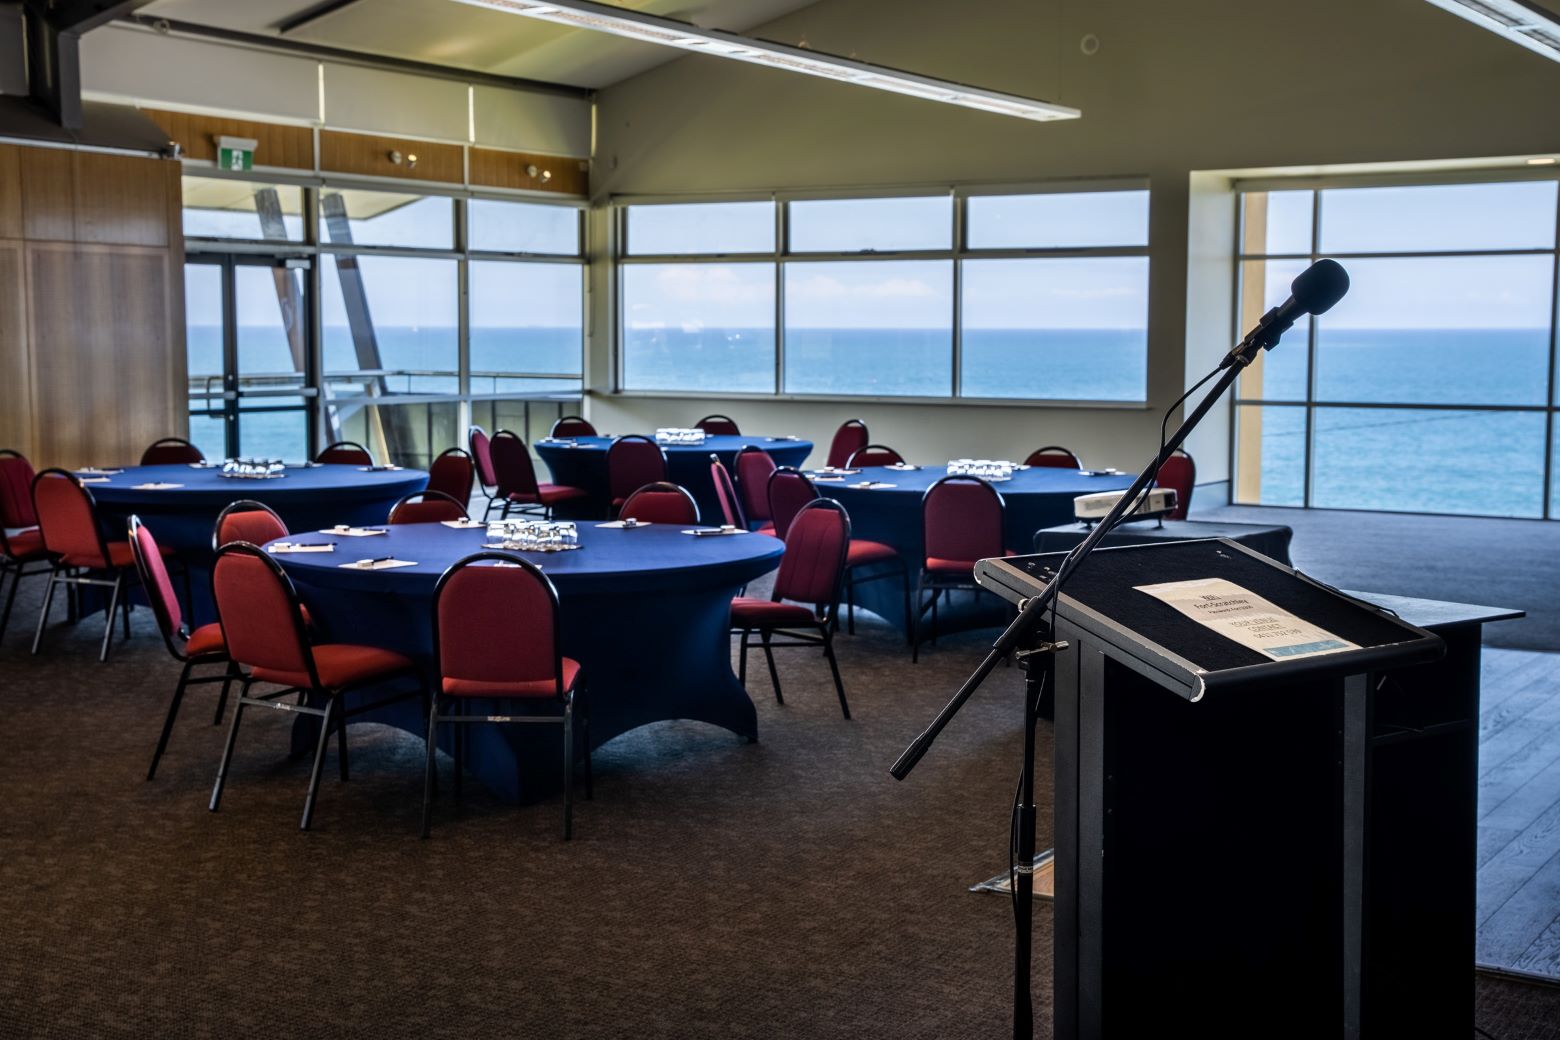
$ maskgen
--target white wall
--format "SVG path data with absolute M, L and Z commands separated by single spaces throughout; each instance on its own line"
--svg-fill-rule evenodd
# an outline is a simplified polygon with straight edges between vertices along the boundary
M 862 416 L 876 438 L 928 462 L 967 452 L 1013 456 L 1046 442 L 1074 445 L 1092 465 L 1138 466 L 1153 453 L 1161 410 L 1178 396 L 1204 352 L 1222 350 L 1230 328 L 1228 293 L 1210 287 L 1218 234 L 1188 232 L 1192 213 L 1209 211 L 1208 183 L 1192 188 L 1193 171 L 1525 154 L 1560 150 L 1560 66 L 1498 39 L 1420 0 L 1311 0 L 1303 5 L 1266 0 L 1052 0 L 828 0 L 754 31 L 756 35 L 1005 90 L 1080 107 L 1081 121 L 1037 124 L 701 57 L 683 59 L 607 89 L 598 98 L 598 151 L 592 190 L 600 203 L 613 195 L 1142 176 L 1152 184 L 1149 410 L 761 401 L 716 401 L 610 394 L 610 271 L 601 263 L 592 274 L 591 411 L 599 426 L 616 432 L 687 423 L 710 411 L 727 411 L 754 431 L 794 432 L 822 440 L 847 416 Z M 1227 419 L 1220 419 L 1196 443 L 1201 481 L 1227 479 Z M 1098 36 L 1099 53 L 1085 58 L 1078 43 L 1085 32 Z M 1185 348 L 1189 327 L 1200 342 L 1192 357 Z M 1198 312 L 1187 313 L 1191 282 Z

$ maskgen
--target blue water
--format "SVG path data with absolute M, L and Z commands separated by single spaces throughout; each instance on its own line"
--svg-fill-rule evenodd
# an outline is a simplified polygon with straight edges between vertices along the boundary
M 1546 425 L 1543 412 L 1490 412 L 1477 405 L 1544 405 L 1548 399 L 1549 330 L 1541 329 L 1467 330 L 1351 330 L 1322 327 L 1317 334 L 1316 400 L 1344 403 L 1470 404 L 1466 411 L 1318 407 L 1308 435 L 1305 408 L 1262 407 L 1261 504 L 1303 504 L 1307 439 L 1312 439 L 1312 503 L 1316 506 L 1519 516 L 1542 516 Z M 1146 394 L 1146 348 L 1143 330 L 971 330 L 965 331 L 962 393 L 967 397 L 1140 402 Z M 949 333 L 917 329 L 792 329 L 787 333 L 785 392 L 896 397 L 949 395 L 953 381 Z M 762 328 L 628 329 L 624 346 L 625 385 L 630 389 L 702 392 L 774 392 L 776 379 L 774 333 Z M 472 371 L 577 375 L 581 364 L 578 328 L 473 328 Z M 426 373 L 390 379 L 391 392 L 455 393 L 456 329 L 446 327 L 378 329 L 384 367 Z M 1248 379 L 1241 394 L 1271 401 L 1303 401 L 1309 374 L 1305 335 L 1295 334 L 1266 356 L 1261 387 Z M 293 458 L 302 454 L 302 413 L 245 416 L 244 451 Z M 240 333 L 241 367 L 247 373 L 293 371 L 281 330 L 247 328 Z M 190 327 L 190 373 L 220 372 L 220 331 L 212 326 Z M 578 388 L 578 382 L 474 376 L 475 393 Z M 346 328 L 325 329 L 326 371 L 350 372 L 358 366 Z M 192 437 L 211 455 L 222 455 L 220 421 L 192 419 Z M 992 445 L 993 452 L 1019 452 L 1025 445 Z M 1237 421 L 1249 421 L 1256 408 L 1241 407 Z M 1560 507 L 1559 471 L 1551 491 Z

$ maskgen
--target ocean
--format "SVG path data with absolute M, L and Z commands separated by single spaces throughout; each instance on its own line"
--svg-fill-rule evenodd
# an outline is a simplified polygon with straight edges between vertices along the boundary
M 1443 410 L 1324 407 L 1313 410 L 1312 505 L 1327 507 L 1537 517 L 1543 513 L 1545 437 L 1560 439 L 1547 425 L 1549 329 L 1429 330 L 1328 329 L 1318 330 L 1316 399 L 1365 404 L 1386 403 L 1529 406 L 1535 411 Z M 967 398 L 1142 401 L 1146 384 L 1146 354 L 1142 330 L 966 330 L 962 390 Z M 947 396 L 953 383 L 948 333 L 916 329 L 795 329 L 788 332 L 786 392 L 892 396 Z M 623 358 L 626 382 L 633 389 L 702 392 L 773 392 L 775 379 L 772 332 L 758 329 L 630 329 Z M 577 328 L 472 328 L 472 367 L 476 392 L 526 392 L 576 387 L 569 381 L 475 376 L 506 371 L 567 375 L 580 371 Z M 395 392 L 444 393 L 456 391 L 457 333 L 453 327 L 379 328 L 377 332 L 384 368 L 416 372 L 389 381 Z M 1259 503 L 1302 505 L 1307 435 L 1304 407 L 1262 407 Z M 1303 401 L 1308 378 L 1305 337 L 1299 329 L 1265 358 L 1262 388 L 1247 386 L 1242 394 L 1270 401 Z M 248 414 L 242 423 L 244 452 L 297 458 L 303 451 L 302 412 Z M 292 372 L 285 339 L 275 327 L 240 329 L 241 372 Z M 191 374 L 220 373 L 221 335 L 213 325 L 189 327 Z M 325 329 L 325 370 L 348 373 L 357 366 L 346 327 Z M 211 456 L 223 454 L 220 420 L 192 419 L 192 437 Z M 1248 404 L 1237 409 L 1237 422 L 1251 422 L 1257 409 Z M 993 453 L 1019 454 L 1025 445 L 992 445 Z M 1551 488 L 1560 514 L 1559 472 Z

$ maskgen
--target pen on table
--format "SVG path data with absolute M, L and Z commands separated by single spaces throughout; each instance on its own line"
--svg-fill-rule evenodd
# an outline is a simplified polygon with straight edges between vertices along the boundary
M 383 557 L 360 562 L 359 566 L 364 567 L 372 567 L 380 563 L 393 561 L 395 557 L 392 555 Z

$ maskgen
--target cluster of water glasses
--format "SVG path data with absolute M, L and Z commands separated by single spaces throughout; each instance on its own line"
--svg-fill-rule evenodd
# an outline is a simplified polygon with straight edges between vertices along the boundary
M 949 461 L 946 472 L 950 475 L 978 477 L 989 481 L 1003 481 L 1011 479 L 1013 472 L 1017 468 L 1015 463 L 1007 461 L 964 458 Z
M 242 458 L 231 458 L 223 461 L 221 468 L 221 476 L 231 478 L 262 479 L 280 477 L 284 475 L 284 465 L 281 459 Z
M 702 445 L 706 437 L 705 431 L 697 428 L 656 428 L 654 437 L 657 443 L 665 445 Z
M 487 529 L 489 547 L 499 547 L 510 550 L 542 552 L 555 552 L 579 548 L 578 532 L 574 522 L 524 519 L 507 519 L 490 522 Z

